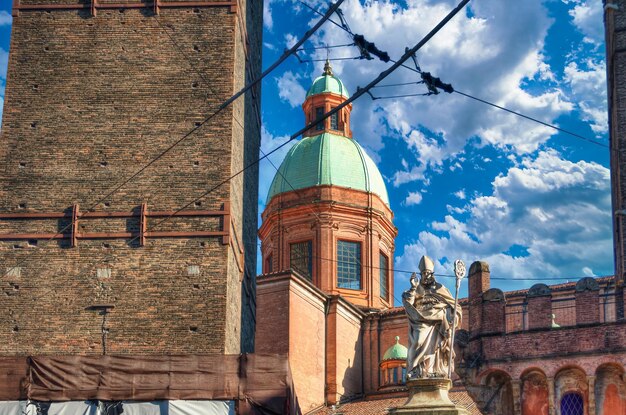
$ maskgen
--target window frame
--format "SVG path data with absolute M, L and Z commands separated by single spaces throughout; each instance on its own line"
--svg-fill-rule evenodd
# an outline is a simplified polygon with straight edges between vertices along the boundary
M 272 273 L 273 271 L 273 254 L 270 252 L 265 258 L 265 273 Z
M 339 112 L 335 113 L 329 117 L 330 123 L 330 129 L 333 130 L 339 131 L 340 130 L 339 125 L 340 123 Z M 331 111 L 337 107 L 331 107 L 330 109 Z
M 379 253 L 379 284 L 380 288 L 379 293 L 381 298 L 388 302 L 389 302 L 389 290 L 390 286 L 389 281 L 390 270 L 389 265 L 389 257 L 381 250 Z M 383 257 L 386 263 L 386 267 L 383 268 L 382 263 Z M 384 284 L 385 292 L 383 296 L 383 281 L 384 279 Z M 385 274 L 383 279 L 383 270 L 384 270 Z
M 313 282 L 313 275 L 314 271 L 313 260 L 313 239 L 304 239 L 300 240 L 289 242 L 289 267 L 295 270 L 309 281 Z M 308 268 L 309 275 L 305 275 L 299 267 L 294 267 L 292 264 L 293 257 L 292 259 L 293 245 L 303 244 L 308 242 L 308 253 L 307 253 L 309 261 Z
M 362 242 L 359 240 L 341 239 L 337 239 L 335 245 L 335 249 L 336 265 L 335 269 L 336 273 L 336 279 L 335 284 L 336 288 L 341 289 L 355 291 L 363 291 L 363 255 Z M 340 285 L 340 264 L 346 262 L 339 258 L 339 243 L 344 243 L 353 244 L 358 247 L 359 258 L 355 258 L 357 267 L 358 275 L 358 288 L 354 288 Z
M 316 121 L 320 119 L 324 114 L 326 109 L 322 106 L 314 108 L 315 118 Z M 316 123 L 314 127 L 315 131 L 321 131 L 325 130 L 325 125 L 324 125 L 326 120 L 324 120 Z

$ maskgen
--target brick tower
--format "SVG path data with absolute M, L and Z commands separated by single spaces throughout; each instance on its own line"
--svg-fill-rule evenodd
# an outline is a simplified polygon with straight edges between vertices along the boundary
M 626 145 L 624 137 L 626 133 L 626 118 L 624 114 L 624 105 L 626 94 L 624 87 L 624 81 L 626 74 L 622 68 L 626 58 L 623 49 L 620 45 L 626 40 L 626 31 L 625 15 L 626 2 L 622 0 L 604 0 L 604 16 L 606 43 L 608 108 L 610 151 L 613 226 L 614 256 L 615 264 L 615 278 L 619 297 L 618 301 L 619 305 L 617 312 L 619 318 L 624 318 L 624 303 L 623 288 L 626 276 L 626 182 L 623 177 L 626 172 L 626 164 L 624 160 L 624 152 Z
M 385 184 L 375 164 L 352 136 L 350 125 L 351 104 L 341 111 L 313 127 L 288 153 L 271 185 L 267 199 L 268 203 L 263 215 L 263 223 L 259 231 L 262 247 L 264 273 L 291 269 L 309 280 L 326 294 L 340 295 L 355 305 L 367 308 L 387 308 L 393 305 L 393 263 L 394 241 L 397 231 L 392 222 L 393 214 L 390 208 Z M 348 96 L 344 85 L 333 73 L 327 61 L 323 74 L 314 81 L 302 106 L 308 124 L 346 100 Z
M 253 350 L 255 246 L 258 171 L 251 169 L 203 197 L 195 200 L 259 156 L 259 90 L 251 91 L 204 125 L 202 121 L 227 98 L 260 73 L 262 2 L 244 0 L 140 1 L 15 0 L 13 23 L 0 151 L 2 167 L 0 210 L 0 289 L 0 356 L 21 355 L 170 355 L 235 354 Z M 136 177 L 96 204 L 101 198 L 195 127 L 196 131 Z

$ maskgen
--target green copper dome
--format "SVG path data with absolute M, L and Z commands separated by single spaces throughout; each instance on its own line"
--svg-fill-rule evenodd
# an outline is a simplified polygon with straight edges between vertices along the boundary
M 399 343 L 399 337 L 395 336 L 396 344 L 391 347 L 385 352 L 383 357 L 383 361 L 388 360 L 407 360 L 408 349 L 404 346 Z
M 323 93 L 333 93 L 344 97 L 349 98 L 346 88 L 340 79 L 337 78 L 332 75 L 323 75 L 315 79 L 311 87 L 307 92 L 306 97 Z
M 292 147 L 286 156 L 273 180 L 266 199 L 267 203 L 276 195 L 285 192 L 321 185 L 335 185 L 359 190 L 376 194 L 389 206 L 388 194 L 381 174 L 373 161 L 355 140 L 343 136 L 325 132 L 319 135 L 311 137 L 305 137 Z
M 349 99 L 349 96 L 345 87 L 341 80 L 333 76 L 332 69 L 328 60 L 325 65 L 323 75 L 315 79 L 311 87 L 308 91 L 306 95 L 307 98 L 313 95 L 324 93 L 333 93 Z

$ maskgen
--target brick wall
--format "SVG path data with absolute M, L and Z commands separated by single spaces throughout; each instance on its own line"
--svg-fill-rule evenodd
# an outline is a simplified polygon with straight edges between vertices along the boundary
M 626 39 L 626 12 L 626 0 L 614 0 L 610 2 L 613 7 L 606 7 L 604 14 L 604 18 L 606 34 L 607 68 L 607 82 L 610 142 L 611 181 L 612 185 L 612 207 L 614 212 L 623 211 L 626 207 L 626 182 L 622 178 L 626 171 L 626 164 L 624 160 L 624 135 L 626 131 L 626 107 L 624 103 L 626 96 L 626 74 L 623 68 L 626 63 L 626 55 L 621 50 Z M 626 215 L 616 213 L 613 217 L 613 230 L 615 269 L 618 280 L 623 284 L 626 271 L 626 250 L 624 237 L 626 230 Z M 623 309 L 619 315 L 623 319 Z
M 327 343 L 327 399 L 330 404 L 363 395 L 363 369 L 362 364 L 363 348 L 361 328 L 362 318 L 362 313 L 353 306 L 337 296 L 331 296 L 329 303 L 329 311 L 327 321 L 328 330 Z
M 261 3 L 241 1 L 236 14 L 228 7 L 162 8 L 157 18 L 147 9 L 101 9 L 94 18 L 87 10 L 22 10 L 13 22 L 0 152 L 2 159 L 0 213 L 61 213 L 77 202 L 83 210 L 199 123 L 249 78 L 260 70 Z M 87 307 L 105 303 L 116 306 L 107 317 L 107 353 L 235 353 L 252 349 L 254 326 L 254 286 L 257 170 L 252 170 L 187 208 L 218 210 L 228 201 L 232 206 L 231 242 L 223 245 L 221 238 L 148 239 L 142 248 L 126 239 L 82 240 L 72 249 L 66 241 L 1 241 L 0 249 L 3 267 L 0 280 L 0 354 L 51 354 L 102 353 L 102 316 Z M 99 212 L 127 212 L 146 202 L 149 210 L 178 210 L 259 155 L 258 89 L 221 113 L 118 192 L 93 209 Z M 58 232 L 69 222 L 65 219 L 0 221 L 0 233 Z M 159 219 L 151 218 L 147 225 L 149 230 L 217 230 L 223 226 L 217 218 L 177 218 L 155 228 Z M 80 231 L 105 232 L 134 232 L 139 224 L 133 219 L 82 220 Z M 4 272 L 19 263 L 20 269 Z M 249 286 L 242 294 L 242 281 Z M 56 5 L 76 2 L 61 0 Z M 165 32 L 177 41 L 175 46 Z

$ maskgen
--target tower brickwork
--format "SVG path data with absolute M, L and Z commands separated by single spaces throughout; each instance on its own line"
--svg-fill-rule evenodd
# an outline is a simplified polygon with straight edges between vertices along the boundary
M 0 193 L 0 290 L 0 355 L 61 354 L 182 354 L 237 353 L 253 350 L 255 246 L 258 171 L 253 168 L 218 186 L 257 157 L 260 138 L 259 89 L 254 89 L 208 122 L 202 123 L 227 98 L 260 73 L 262 2 L 244 0 L 176 2 L 114 2 L 102 0 L 78 4 L 72 0 L 41 1 L 21 0 L 15 2 L 0 151 L 2 163 Z M 195 132 L 97 205 L 99 200 L 194 128 Z
M 624 80 L 626 76 L 622 68 L 626 59 L 626 55 L 620 45 L 626 40 L 626 12 L 626 2 L 622 0 L 604 1 L 604 15 L 606 39 L 607 63 L 607 81 L 610 145 L 611 180 L 613 215 L 613 234 L 616 280 L 621 288 L 626 275 L 626 249 L 624 236 L 626 229 L 626 182 L 622 179 L 626 171 L 626 164 L 624 160 L 626 148 L 625 134 L 626 130 L 626 107 L 625 102 L 626 92 Z M 623 304 L 620 308 L 620 315 L 623 316 Z

